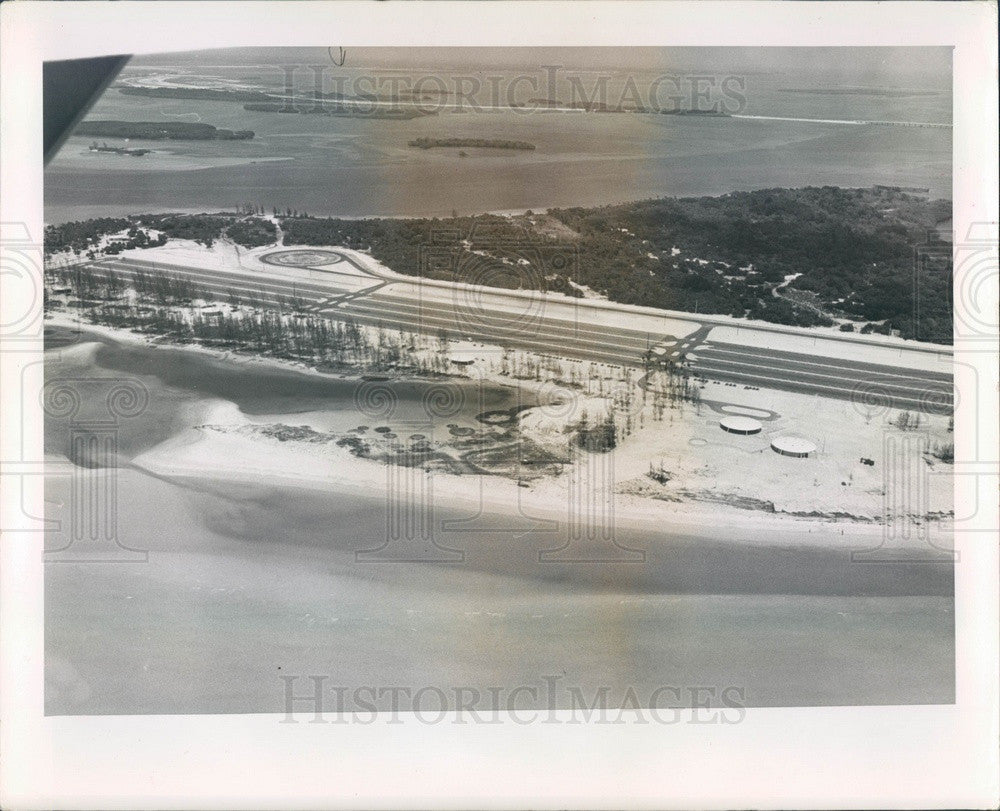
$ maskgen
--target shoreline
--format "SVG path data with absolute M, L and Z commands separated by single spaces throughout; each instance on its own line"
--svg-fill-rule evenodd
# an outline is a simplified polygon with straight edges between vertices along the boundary
M 241 435 L 238 431 L 216 432 L 204 426 L 186 430 L 136 457 L 129 467 L 157 477 L 304 490 L 316 493 L 387 497 L 397 477 L 391 476 L 387 464 L 355 457 L 346 449 L 324 445 L 311 448 Z M 709 529 L 732 528 L 734 537 L 713 537 L 716 542 L 742 546 L 791 547 L 822 546 L 851 552 L 884 546 L 883 526 L 850 521 L 816 519 L 693 502 L 668 502 L 616 493 L 613 526 L 618 529 L 661 532 L 666 537 L 678 535 L 705 537 Z M 436 506 L 504 516 L 520 513 L 530 520 L 566 522 L 568 517 L 568 494 L 563 481 L 548 479 L 524 489 L 507 477 L 464 475 L 437 472 L 430 474 L 435 494 L 447 493 Z M 904 550 L 923 548 L 924 543 L 914 539 L 893 548 Z M 598 525 L 603 515 L 591 515 Z
M 259 424 L 245 417 L 235 404 L 224 400 L 206 402 L 200 428 L 193 426 L 136 456 L 131 466 L 152 475 L 311 490 L 387 494 L 389 464 L 355 456 L 347 449 L 327 443 L 315 445 L 238 434 Z M 837 516 L 807 517 L 694 500 L 674 501 L 615 492 L 614 524 L 648 530 L 670 525 L 671 530 L 703 535 L 708 527 L 735 525 L 751 545 L 785 546 L 826 545 L 852 549 L 877 547 L 883 544 L 884 527 L 879 521 L 865 522 Z M 539 518 L 567 520 L 568 496 L 567 475 L 547 476 L 524 487 L 517 480 L 501 475 L 458 474 L 434 471 L 435 489 L 457 505 L 508 515 L 517 510 L 528 510 Z M 47 314 L 45 326 L 68 329 L 133 346 L 160 346 L 192 352 L 244 367 L 258 366 L 323 378 L 361 380 L 361 372 L 327 373 L 301 362 L 249 355 L 192 344 L 181 344 L 105 326 L 83 323 L 64 312 Z M 534 385 L 534 381 L 489 380 L 496 385 Z M 317 474 L 304 471 L 320 469 L 325 460 L 329 468 Z M 400 379 L 424 380 L 421 375 L 400 376 Z M 913 539 L 905 545 L 919 548 L 923 543 Z M 226 428 L 222 431 L 212 430 L 208 423 Z
M 487 209 L 457 213 L 459 217 L 473 218 L 482 216 L 519 217 L 545 214 L 552 209 L 561 210 L 576 208 L 596 208 L 633 205 L 666 198 L 681 200 L 703 198 L 722 198 L 734 193 L 770 190 L 774 188 L 786 191 L 804 187 L 800 186 L 768 186 L 740 185 L 723 192 L 717 191 L 691 192 L 673 194 L 665 192 L 656 195 L 636 197 L 610 197 L 599 203 L 570 204 L 562 203 L 540 203 L 526 207 Z M 325 213 L 318 210 L 310 211 L 310 217 L 335 219 L 349 221 L 391 220 L 397 221 L 414 220 L 447 219 L 454 213 L 451 209 L 430 210 L 416 213 L 364 213 L 346 214 L 338 212 Z M 212 206 L 182 207 L 167 206 L 164 212 L 140 211 L 140 213 L 212 214 Z M 116 207 L 103 204 L 56 204 L 52 208 L 97 209 L 108 210 Z M 295 160 L 294 156 L 245 159 L 244 163 L 270 162 Z M 878 185 L 890 185 L 888 181 L 884 184 L 835 186 L 845 190 L 866 190 Z M 944 190 L 937 190 L 927 195 L 932 199 L 942 199 L 953 200 L 951 194 L 944 194 Z M 94 214 L 90 216 L 124 217 L 136 214 L 134 205 L 129 212 L 121 214 L 108 213 Z M 44 226 L 62 225 L 75 219 L 51 222 L 45 217 Z M 86 171 L 90 168 L 67 168 L 66 173 Z M 206 166 L 183 171 L 199 171 L 218 167 Z M 215 206 L 216 211 L 225 211 L 225 206 Z

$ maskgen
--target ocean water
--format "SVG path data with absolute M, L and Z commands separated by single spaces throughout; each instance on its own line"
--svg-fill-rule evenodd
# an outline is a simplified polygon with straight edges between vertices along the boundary
M 620 527 L 618 543 L 646 551 L 646 562 L 592 565 L 539 563 L 538 550 L 558 546 L 563 536 L 527 525 L 521 516 L 481 515 L 437 491 L 432 532 L 436 542 L 464 552 L 464 562 L 392 563 L 358 559 L 356 553 L 385 543 L 388 504 L 381 497 L 331 485 L 329 491 L 155 477 L 128 465 L 132 456 L 196 423 L 202 406 L 224 396 L 250 414 L 295 414 L 302 410 L 350 408 L 346 382 L 251 366 L 175 350 L 123 345 L 86 335 L 90 351 L 69 350 L 47 360 L 48 381 L 87 379 L 94 403 L 108 378 L 140 380 L 150 394 L 148 408 L 124 422 L 115 485 L 119 543 L 149 553 L 142 562 L 48 563 L 45 576 L 46 713 L 285 712 L 285 676 L 300 676 L 295 693 L 308 692 L 308 675 L 326 675 L 330 688 L 436 688 L 452 696 L 455 689 L 500 690 L 500 705 L 535 706 L 519 686 L 544 690 L 546 677 L 558 679 L 557 705 L 568 707 L 572 688 L 591 700 L 605 686 L 613 702 L 630 689 L 648 699 L 665 686 L 682 692 L 657 694 L 660 706 L 690 703 L 690 686 L 706 687 L 736 690 L 746 706 L 948 703 L 954 699 L 953 579 L 950 564 L 865 565 L 852 562 L 848 549 L 749 543 L 737 529 L 706 529 L 704 533 Z M 47 516 L 65 520 L 72 479 L 52 474 L 46 484 Z M 60 456 L 68 450 L 66 420 L 50 419 L 46 427 L 46 451 Z M 488 398 L 502 408 L 514 395 L 500 388 Z M 400 400 L 420 398 L 419 385 L 400 390 Z
M 89 119 L 200 121 L 227 128 L 255 130 L 254 140 L 234 142 L 147 142 L 155 153 L 139 158 L 88 152 L 89 138 L 71 137 L 45 171 L 46 222 L 54 223 L 94 216 L 160 211 L 212 211 L 250 201 L 265 206 L 339 216 L 428 216 L 605 204 L 661 196 L 691 196 L 759 188 L 817 185 L 864 186 L 879 184 L 926 187 L 934 197 L 951 198 L 951 129 L 735 118 L 705 119 L 650 115 L 487 110 L 488 92 L 479 95 L 480 110 L 442 110 L 438 115 L 403 121 L 247 112 L 240 103 L 128 96 L 111 87 L 88 114 Z M 744 87 L 737 102 L 716 91 L 710 98 L 741 114 L 785 118 L 904 121 L 950 124 L 951 95 L 946 85 L 908 82 L 908 87 L 833 93 L 845 80 L 817 75 L 757 72 L 738 76 Z M 285 74 L 273 65 L 192 66 L 165 58 L 155 68 L 128 66 L 122 79 L 211 86 L 247 86 L 280 89 Z M 454 150 L 418 150 L 406 145 L 418 137 L 498 138 L 534 142 L 535 151 L 467 150 L 464 158 Z M 633 78 L 639 88 L 650 88 L 658 73 L 638 71 Z M 608 98 L 615 101 L 626 74 L 613 71 Z M 713 65 L 705 69 L 719 87 L 729 73 Z M 294 77 L 308 91 L 312 75 L 301 65 Z M 455 80 L 446 70 L 436 72 L 447 83 Z M 498 72 L 509 84 L 515 74 Z M 344 77 L 358 79 L 358 68 Z

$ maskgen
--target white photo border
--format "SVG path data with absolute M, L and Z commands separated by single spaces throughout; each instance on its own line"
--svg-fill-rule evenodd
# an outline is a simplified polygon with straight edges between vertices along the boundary
M 998 731 L 997 358 L 980 346 L 962 359 L 978 371 L 980 389 L 961 398 L 956 420 L 956 458 L 982 460 L 988 476 L 956 476 L 956 505 L 978 502 L 976 530 L 956 537 L 956 705 L 754 709 L 737 725 L 452 724 L 282 725 L 278 715 L 44 717 L 43 705 L 43 583 L 40 535 L 18 531 L 19 491 L 0 488 L 6 533 L 0 555 L 0 687 L 3 808 L 535 807 L 766 808 L 987 807 L 998 802 Z M 954 227 L 960 240 L 973 223 L 997 223 L 997 6 L 978 2 L 497 2 L 493 3 L 259 2 L 154 2 L 4 3 L 0 28 L 0 221 L 9 236 L 17 226 L 38 243 L 42 234 L 41 64 L 45 60 L 243 46 L 394 46 L 579 45 L 954 46 Z M 42 459 L 41 410 L 23 412 L 15 389 L 41 356 L 39 348 L 2 353 L 4 444 L 23 427 L 26 446 Z M 42 480 L 36 476 L 24 498 L 41 514 Z M 19 302 L 0 299 L 0 323 L 7 325 Z M 973 398 L 978 400 L 979 425 L 968 423 Z

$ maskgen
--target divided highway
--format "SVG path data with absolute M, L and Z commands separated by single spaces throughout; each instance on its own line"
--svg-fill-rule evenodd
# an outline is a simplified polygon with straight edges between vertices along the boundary
M 224 301 L 233 295 L 268 306 L 288 306 L 295 299 L 307 310 L 326 317 L 394 329 L 433 334 L 445 331 L 454 339 L 468 339 L 555 356 L 643 368 L 653 346 L 664 347 L 662 358 L 683 362 L 696 376 L 707 379 L 851 400 L 865 407 L 908 409 L 947 414 L 953 403 L 952 374 L 911 369 L 712 341 L 710 327 L 699 330 L 697 341 L 627 328 L 586 322 L 585 307 L 578 308 L 578 321 L 550 317 L 541 312 L 484 312 L 478 302 L 468 302 L 459 294 L 452 300 L 415 300 L 410 296 L 393 293 L 391 280 L 371 274 L 369 286 L 350 273 L 351 283 L 333 267 L 323 269 L 323 279 L 298 280 L 189 267 L 128 258 L 109 258 L 92 263 L 87 267 L 98 276 L 110 272 L 132 281 L 139 272 L 149 277 L 162 273 L 193 282 L 206 296 Z M 369 273 L 352 261 L 356 269 Z

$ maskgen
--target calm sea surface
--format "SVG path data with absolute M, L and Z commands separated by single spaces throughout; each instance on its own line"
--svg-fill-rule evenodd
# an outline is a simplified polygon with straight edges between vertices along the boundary
M 745 189 L 815 185 L 864 186 L 879 184 L 927 187 L 934 197 L 951 198 L 951 129 L 734 118 L 710 119 L 657 115 L 466 110 L 404 121 L 247 112 L 241 103 L 125 96 L 112 87 L 87 115 L 89 119 L 207 122 L 223 128 L 255 130 L 254 140 L 231 142 L 133 142 L 156 151 L 140 158 L 88 152 L 89 138 L 71 137 L 45 172 L 46 222 L 53 223 L 96 216 L 158 211 L 212 211 L 247 202 L 327 216 L 431 216 L 552 207 L 589 206 L 654 197 L 718 194 Z M 905 93 L 828 93 L 828 85 L 802 76 L 748 75 L 739 114 L 799 118 L 950 123 L 951 93 L 915 87 Z M 127 68 L 122 78 L 221 86 L 246 83 L 279 91 L 283 73 L 258 67 L 175 68 Z M 419 150 L 406 145 L 418 137 L 497 138 L 532 142 L 535 151 L 467 150 L 464 158 L 452 150 Z M 649 87 L 656 74 L 637 75 L 637 87 Z M 711 96 L 735 110 L 737 103 L 718 94 Z M 309 87 L 305 70 L 297 75 Z

